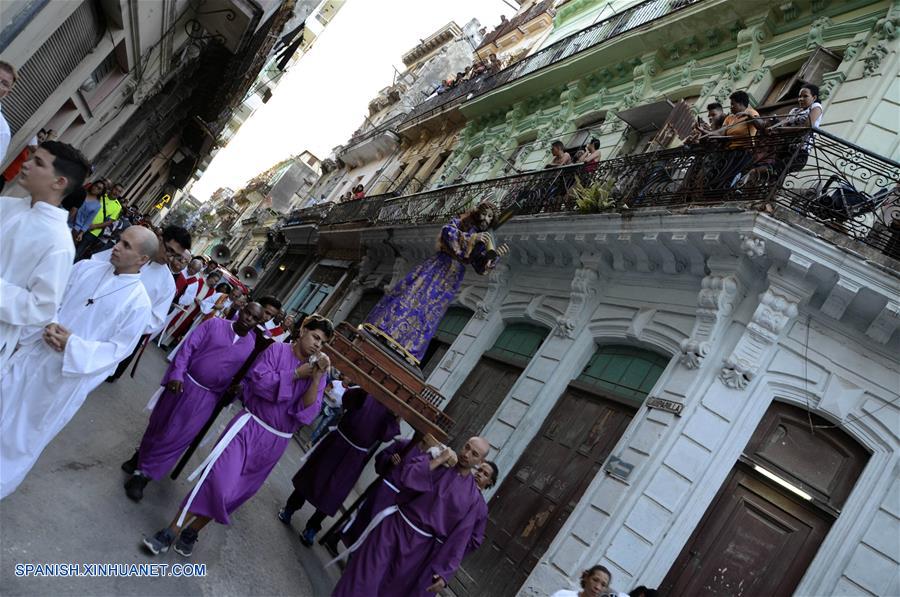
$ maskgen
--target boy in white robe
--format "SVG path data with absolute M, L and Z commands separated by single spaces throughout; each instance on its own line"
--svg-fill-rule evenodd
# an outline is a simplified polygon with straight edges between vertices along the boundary
M 113 250 L 109 262 L 82 260 L 74 266 L 58 313 L 54 321 L 45 327 L 30 327 L 22 334 L 19 347 L 10 359 L 0 389 L 0 500 L 12 493 L 23 480 L 44 449 L 76 413 L 89 393 L 113 371 L 117 363 L 131 352 L 151 319 L 151 302 L 140 279 L 140 269 L 158 250 L 158 242 L 153 232 L 140 226 L 132 226 L 125 230 Z
M 59 207 L 64 196 L 82 184 L 91 167 L 82 154 L 68 144 L 52 141 L 43 143 L 23 165 L 18 179 L 20 185 L 30 193 L 30 198 L 0 197 L 0 373 L 16 346 L 24 326 L 43 325 L 50 321 L 57 311 L 74 259 L 74 246 L 67 222 L 67 212 Z

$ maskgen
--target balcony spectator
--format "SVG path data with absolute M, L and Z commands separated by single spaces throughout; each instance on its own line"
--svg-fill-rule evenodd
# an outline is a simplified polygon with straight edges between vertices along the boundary
M 756 136 L 758 131 L 757 120 L 760 116 L 758 112 L 749 106 L 749 97 L 747 93 L 739 90 L 734 92 L 729 96 L 730 104 L 730 114 L 724 119 L 722 127 L 710 132 L 711 136 L 724 135 L 732 139 L 736 139 Z M 728 147 L 741 147 L 741 143 L 729 142 Z
M 365 193 L 364 188 L 362 184 L 358 184 L 353 190 L 352 200 L 356 200 L 365 199 Z
M 579 156 L 577 161 L 581 163 L 590 164 L 594 164 L 602 159 L 599 147 L 600 143 L 597 138 L 591 138 L 583 152 Z
M 561 141 L 556 140 L 551 143 L 551 148 L 552 160 L 544 167 L 547 168 L 565 166 L 572 163 L 572 156 L 566 151 L 565 147 Z
M 490 53 L 488 60 L 488 65 L 489 74 L 492 75 L 497 73 L 502 69 L 502 65 L 496 54 L 497 53 Z
M 17 73 L 15 68 L 9 63 L 4 61 L 0 61 L 0 100 L 2 100 L 13 88 L 17 80 Z M 11 131 L 8 123 L 2 113 L 2 103 L 0 103 L 0 163 L 4 162 L 11 139 Z
M 694 126 L 691 134 L 685 141 L 686 146 L 698 143 L 703 136 L 707 135 L 712 131 L 723 127 L 725 118 L 723 106 L 717 102 L 713 102 L 707 105 L 707 122 L 701 121 L 699 115 Z

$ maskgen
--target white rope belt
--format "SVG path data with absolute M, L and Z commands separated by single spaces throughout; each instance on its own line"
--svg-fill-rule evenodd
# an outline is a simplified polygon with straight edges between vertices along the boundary
M 182 526 L 192 503 L 215 463 L 241 429 L 252 419 L 267 431 L 277 436 L 288 439 L 294 437 L 292 433 L 283 432 L 273 428 L 249 411 L 245 410 L 219 441 L 204 461 L 188 476 L 188 481 L 192 481 L 200 474 L 200 479 L 193 488 L 177 521 L 177 527 Z
M 412 522 L 407 516 L 402 513 L 397 505 L 393 505 L 383 510 L 376 515 L 361 534 L 359 538 L 352 545 L 326 564 L 326 568 L 345 559 L 353 552 L 360 548 L 368 537 L 383 520 L 396 513 L 399 513 L 404 522 L 415 532 L 425 537 L 433 539 L 439 543 L 444 541 L 421 529 Z
M 386 479 L 383 479 L 383 483 L 396 493 L 400 493 L 400 489 Z
M 358 445 L 352 441 L 338 428 L 333 429 L 352 447 L 361 452 L 368 453 L 369 448 L 365 448 Z
M 213 390 L 199 383 L 196 379 L 192 377 L 189 373 L 185 372 L 186 377 L 195 385 L 204 390 L 212 392 Z

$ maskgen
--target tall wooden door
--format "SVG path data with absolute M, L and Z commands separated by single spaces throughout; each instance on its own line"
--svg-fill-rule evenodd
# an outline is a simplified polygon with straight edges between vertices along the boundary
M 868 460 L 869 454 L 847 434 L 801 409 L 776 402 L 767 412 L 740 458 L 672 567 L 660 588 L 663 594 L 708 596 L 759 595 L 774 597 L 792 595 Z
M 456 575 L 453 588 L 457 594 L 502 596 L 514 594 L 521 586 L 573 510 L 627 426 L 635 411 L 634 407 L 571 387 L 563 395 L 552 412 L 491 501 L 485 539 L 481 547 L 468 558 Z
M 599 347 L 578 377 L 572 381 L 510 473 L 500 471 L 504 480 L 489 504 L 489 518 L 484 541 L 481 547 L 464 560 L 451 585 L 455 594 L 501 596 L 515 594 L 542 556 L 578 503 L 623 433 L 631 419 L 667 365 L 669 358 L 631 346 L 608 345 Z
M 547 335 L 547 328 L 525 323 L 513 323 L 506 327 L 490 350 L 486 352 L 462 384 L 444 411 L 456 422 L 450 434 L 451 442 L 460 443 L 473 436 L 481 433 Z
M 724 596 L 791 595 L 831 524 L 831 520 L 823 513 L 791 497 L 752 473 L 752 469 L 740 464 L 725 483 L 661 587 L 667 595 Z

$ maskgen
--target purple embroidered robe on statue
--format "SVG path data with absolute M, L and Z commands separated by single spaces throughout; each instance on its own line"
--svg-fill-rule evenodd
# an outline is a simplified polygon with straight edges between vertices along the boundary
M 403 597 L 432 595 L 426 591 L 435 574 L 448 582 L 459 566 L 473 535 L 479 534 L 477 544 L 483 539 L 483 524 L 479 525 L 483 517 L 484 501 L 472 475 L 461 476 L 455 468 L 440 467 L 434 471 L 429 470 L 430 457 L 423 454 L 402 467 L 398 478 L 400 491 L 397 502 L 401 511 L 387 517 L 374 529 L 360 548 L 351 555 L 349 562 L 333 592 L 333 597 Z M 411 524 L 434 537 L 426 537 L 412 528 Z
M 318 510 L 330 516 L 334 515 L 348 495 L 365 467 L 369 451 L 380 443 L 388 441 L 400 433 L 399 424 L 394 414 L 363 390 L 357 389 L 345 391 L 343 398 L 344 413 L 336 430 L 332 430 L 317 446 L 307 461 L 293 477 L 293 486 Z
M 484 246 L 474 240 L 477 229 L 461 230 L 460 218 L 456 217 L 443 227 L 438 242 L 438 253 L 420 264 L 385 294 L 368 316 L 367 322 L 389 335 L 415 357 L 421 360 L 444 315 L 459 291 L 465 272 L 465 264 L 472 264 L 476 272 L 484 274 L 487 263 Z
M 395 504 L 397 500 L 400 483 L 400 473 L 404 465 L 424 454 L 415 444 L 403 458 L 400 465 L 395 466 L 391 463 L 391 459 L 394 454 L 401 454 L 411 440 L 407 439 L 397 439 L 375 456 L 375 470 L 383 479 L 372 490 L 359 508 L 352 523 L 342 534 L 342 541 L 347 546 L 351 546 L 358 538 L 371 521 L 375 514 Z
M 167 390 L 163 392 L 151 415 L 140 445 L 138 467 L 142 474 L 155 480 L 161 479 L 173 466 L 212 414 L 219 399 L 233 378 L 252 353 L 255 343 L 254 335 L 250 333 L 237 338 L 231 321 L 215 318 L 202 323 L 188 338 L 169 367 L 160 385 L 164 386 L 174 380 L 183 382 L 182 393 L 175 394 Z
M 191 513 L 210 517 L 222 524 L 230 524 L 229 515 L 258 491 L 292 440 L 271 433 L 252 418 L 237 434 L 218 459 L 201 487 L 189 509 Z M 315 419 L 321 408 L 322 397 L 326 383 L 326 376 L 321 377 L 314 402 L 305 408 L 302 399 L 312 379 L 294 379 L 294 370 L 302 364 L 292 353 L 291 345 L 275 343 L 268 347 L 257 359 L 243 381 L 243 402 L 246 409 L 271 427 L 281 432 L 292 434 Z M 223 432 L 223 436 L 241 415 L 242 410 L 232 420 Z

